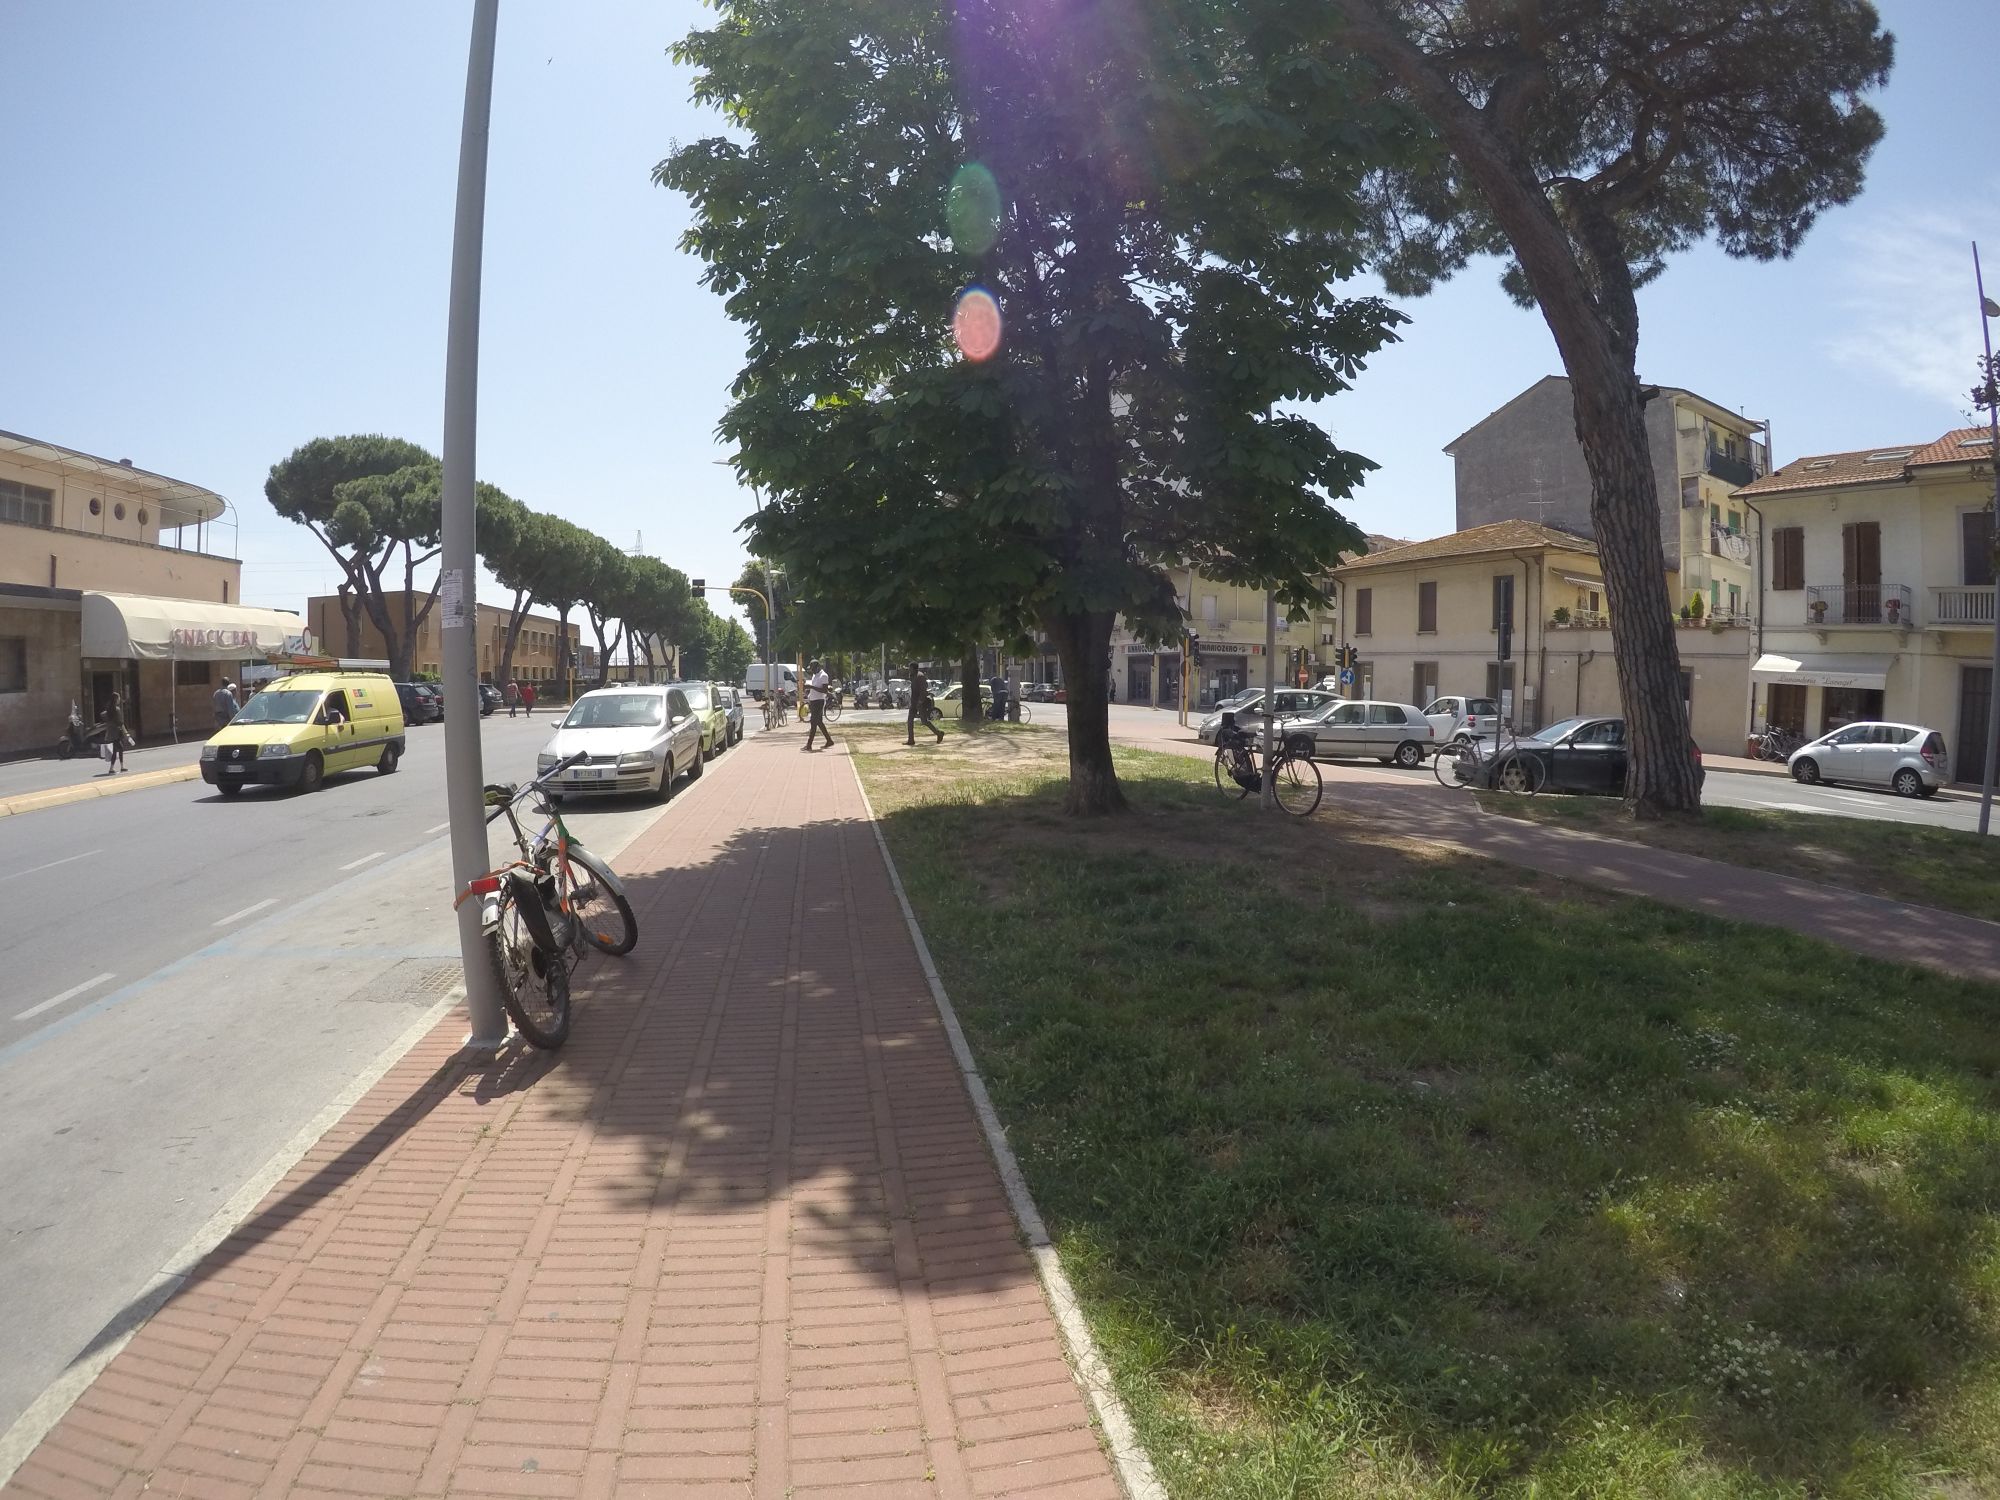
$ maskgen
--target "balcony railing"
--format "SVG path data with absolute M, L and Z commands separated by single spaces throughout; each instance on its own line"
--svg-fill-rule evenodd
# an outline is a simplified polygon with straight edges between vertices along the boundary
M 1992 586 L 1938 586 L 1932 588 L 1932 623 L 1939 625 L 1960 625 L 1991 628 L 1995 620 L 1995 595 Z
M 1711 555 L 1720 556 L 1735 562 L 1747 563 L 1749 558 L 1747 535 L 1741 530 L 1711 523 L 1709 530 L 1709 551 Z
M 1806 591 L 1806 623 L 1813 626 L 1832 625 L 1911 625 L 1915 623 L 1911 591 L 1907 586 L 1842 584 L 1838 585 L 1809 585 Z
M 1711 448 L 1707 451 L 1705 467 L 1707 473 L 1732 485 L 1738 487 L 1749 484 L 1756 476 L 1756 468 L 1749 459 L 1735 456 L 1720 449 Z

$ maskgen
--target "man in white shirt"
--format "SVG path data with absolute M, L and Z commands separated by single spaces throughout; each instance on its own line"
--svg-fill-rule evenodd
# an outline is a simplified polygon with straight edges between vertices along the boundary
M 824 736 L 826 747 L 831 749 L 833 741 L 824 721 L 825 710 L 830 682 L 829 676 L 820 663 L 812 662 L 806 696 L 810 719 L 806 751 L 815 750 L 814 735 Z

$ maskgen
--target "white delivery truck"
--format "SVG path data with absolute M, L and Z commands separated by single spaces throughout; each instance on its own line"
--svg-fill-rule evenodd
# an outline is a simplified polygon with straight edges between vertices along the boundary
M 752 662 L 747 669 L 746 688 L 752 698 L 761 702 L 767 698 L 770 687 L 774 685 L 781 696 L 796 701 L 799 687 L 797 670 L 794 664 L 778 663 L 767 666 L 761 662 Z

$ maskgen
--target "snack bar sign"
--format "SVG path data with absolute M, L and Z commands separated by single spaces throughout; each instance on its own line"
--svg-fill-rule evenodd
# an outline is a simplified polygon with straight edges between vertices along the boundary
M 251 651 L 258 650 L 257 638 L 254 631 L 240 628 L 222 628 L 204 629 L 179 627 L 172 630 L 173 645 L 178 649 L 192 651 L 229 648 L 239 648 Z

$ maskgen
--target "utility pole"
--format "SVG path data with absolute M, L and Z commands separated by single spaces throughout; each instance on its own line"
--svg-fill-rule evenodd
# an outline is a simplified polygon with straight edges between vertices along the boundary
M 442 477 L 442 568 L 439 603 L 446 702 L 447 803 L 455 890 L 462 891 L 489 868 L 477 682 L 475 473 L 479 325 L 485 194 L 498 0 L 475 0 L 463 116 L 449 302 Z M 470 1025 L 469 1048 L 498 1049 L 509 1030 L 481 931 L 481 902 L 465 901 L 456 909 Z
M 1989 681 L 1989 704 L 1978 830 L 1983 837 L 1989 830 L 1997 764 L 2000 760 L 2000 389 L 1996 389 L 1991 338 L 1991 319 L 2000 315 L 2000 305 L 1985 295 L 1977 243 L 1973 244 L 1976 289 L 1979 297 L 1986 360 L 1983 384 L 1988 401 L 1990 442 L 1987 456 L 1994 475 L 1994 498 L 1990 532 L 1995 541 L 1995 576 L 1994 642 Z
M 1276 714 L 1275 649 L 1276 623 L 1275 592 L 1267 589 L 1266 602 L 1265 664 L 1263 747 L 1263 782 L 1261 792 L 1261 805 L 1267 810 L 1276 807 L 1275 779 L 1273 772 L 1273 756 Z

